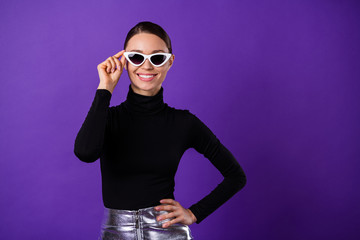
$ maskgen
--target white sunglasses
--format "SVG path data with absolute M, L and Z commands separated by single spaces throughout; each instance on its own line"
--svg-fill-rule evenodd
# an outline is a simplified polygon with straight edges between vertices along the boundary
M 135 66 L 139 66 L 143 64 L 147 58 L 153 66 L 158 67 L 159 67 L 163 65 L 169 60 L 172 55 L 171 53 L 156 53 L 148 55 L 137 52 L 124 52 L 124 55 L 129 62 L 133 65 Z

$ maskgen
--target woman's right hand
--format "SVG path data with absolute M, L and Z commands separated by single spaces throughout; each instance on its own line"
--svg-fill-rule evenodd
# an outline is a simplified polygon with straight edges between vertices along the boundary
M 106 89 L 110 91 L 111 93 L 113 92 L 115 87 L 118 82 L 121 75 L 123 71 L 124 66 L 126 62 L 125 56 L 122 54 L 126 51 L 124 49 L 113 56 L 112 56 L 108 58 L 97 66 L 100 82 L 98 88 L 99 89 Z M 121 55 L 122 56 L 120 61 L 119 59 Z

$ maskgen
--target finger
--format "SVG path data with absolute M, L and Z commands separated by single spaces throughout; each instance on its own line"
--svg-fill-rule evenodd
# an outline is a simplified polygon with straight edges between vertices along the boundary
M 121 50 L 121 51 L 115 54 L 114 56 L 115 58 L 119 58 L 123 53 L 124 51 L 125 53 L 125 50 Z
M 106 63 L 106 61 L 105 61 L 101 63 L 97 66 L 99 70 L 105 70 L 107 66 Z
M 172 213 L 162 214 L 157 217 L 157 221 L 161 221 L 169 218 L 173 218 L 180 215 L 178 214 L 180 213 L 174 212 L 170 212 Z
M 178 202 L 173 199 L 163 199 L 159 201 L 162 203 L 176 204 Z
M 112 66 L 110 61 L 108 58 L 106 61 L 106 69 L 107 73 L 110 73 L 111 71 Z
M 173 211 L 177 210 L 177 207 L 173 205 L 160 205 L 162 206 L 158 206 L 154 208 L 159 211 L 163 210 L 168 211 Z
M 164 229 L 165 228 L 168 227 L 172 225 L 181 221 L 182 220 L 178 217 L 179 218 L 176 218 L 172 220 L 167 222 L 162 225 Z
M 114 72 L 115 70 L 116 63 L 115 62 L 113 57 L 109 57 L 109 60 L 111 64 L 111 72 Z
M 106 68 L 107 68 L 106 62 L 102 62 L 104 63 L 100 63 L 97 67 L 98 71 L 105 75 L 107 74 Z
M 114 58 L 115 64 L 116 62 L 117 70 L 121 71 L 119 70 L 123 70 L 121 68 L 121 64 L 118 58 Z
M 124 55 L 121 57 L 120 63 L 121 61 L 122 64 L 122 69 L 124 67 L 126 63 L 126 59 Z

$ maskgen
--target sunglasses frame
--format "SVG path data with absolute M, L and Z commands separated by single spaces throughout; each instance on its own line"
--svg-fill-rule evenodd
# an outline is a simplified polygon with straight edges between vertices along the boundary
M 158 67 L 162 66 L 163 65 L 169 60 L 172 55 L 172 53 L 163 53 L 161 52 L 155 53 L 148 55 L 142 53 L 136 52 L 125 52 L 123 53 L 125 57 L 131 64 L 135 66 L 139 66 L 143 64 L 146 60 L 147 59 L 149 59 L 150 62 L 153 66 Z M 151 57 L 155 55 L 165 55 L 166 58 L 164 62 L 159 65 L 156 65 L 151 61 Z M 138 54 L 144 57 L 144 60 L 139 64 L 134 64 L 130 59 L 128 55 L 130 54 Z

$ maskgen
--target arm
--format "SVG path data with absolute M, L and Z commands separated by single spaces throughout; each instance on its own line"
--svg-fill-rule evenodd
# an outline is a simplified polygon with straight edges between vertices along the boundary
M 106 127 L 109 123 L 110 116 L 108 116 L 111 112 L 109 107 L 110 101 L 112 95 L 110 91 L 106 89 L 97 89 L 95 96 L 90 109 L 79 131 L 75 140 L 74 149 L 75 154 L 81 161 L 89 163 L 94 162 L 100 157 L 103 147 L 104 138 Z
M 210 193 L 198 202 L 190 207 L 189 208 L 195 216 L 197 220 L 196 223 L 198 224 L 205 218 L 213 212 L 228 200 L 236 193 L 246 185 L 246 176 L 243 170 L 230 151 L 226 148 L 206 125 L 197 117 L 189 112 L 191 120 L 190 129 L 190 146 L 210 160 L 213 165 L 220 171 L 224 178 L 222 182 Z

